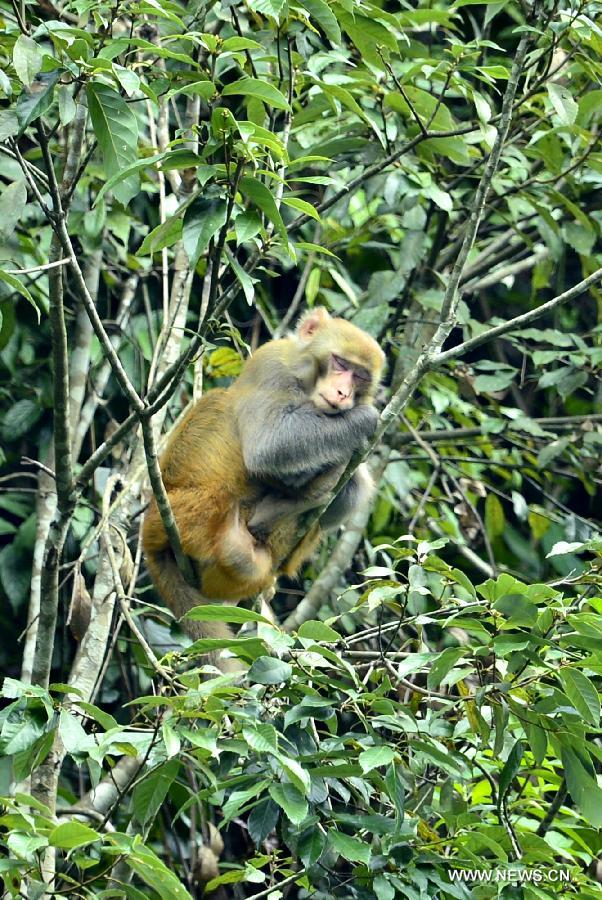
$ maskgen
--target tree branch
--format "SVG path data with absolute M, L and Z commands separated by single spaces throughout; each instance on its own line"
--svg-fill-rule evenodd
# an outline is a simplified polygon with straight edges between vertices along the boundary
M 427 443 L 448 443 L 459 442 L 474 437 L 494 438 L 505 435 L 511 429 L 513 422 L 509 421 L 506 427 L 501 431 L 492 432 L 480 427 L 472 427 L 419 431 L 420 439 Z M 556 417 L 540 417 L 530 420 L 545 428 L 565 429 L 590 423 L 602 422 L 602 414 L 591 414 L 591 415 Z M 395 437 L 394 444 L 396 448 L 413 443 L 415 439 L 413 433 L 407 432 L 399 434 Z
M 568 302 L 586 291 L 593 285 L 602 280 L 602 268 L 599 268 L 586 278 L 561 294 L 533 310 L 515 317 L 476 336 L 448 350 L 438 353 L 430 359 L 430 367 L 438 366 L 450 359 L 461 356 L 486 343 L 500 336 L 522 328 L 564 303 Z

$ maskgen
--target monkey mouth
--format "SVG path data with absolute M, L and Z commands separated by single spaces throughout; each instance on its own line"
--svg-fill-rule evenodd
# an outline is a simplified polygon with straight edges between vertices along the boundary
M 331 409 L 336 412 L 339 412 L 339 407 L 327 399 L 324 395 L 320 394 L 319 395 L 324 401 L 330 409 Z

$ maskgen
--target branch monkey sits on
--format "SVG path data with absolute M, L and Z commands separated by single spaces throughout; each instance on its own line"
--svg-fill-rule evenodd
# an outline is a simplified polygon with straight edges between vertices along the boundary
M 188 586 L 176 565 L 154 499 L 144 521 L 143 542 L 150 573 L 161 596 L 177 618 L 202 603 L 237 602 L 271 587 L 279 573 L 294 575 L 320 539 L 321 529 L 341 525 L 355 507 L 369 501 L 373 488 L 367 468 L 362 464 L 314 528 L 297 544 L 299 516 L 324 503 L 353 455 L 373 435 L 379 417 L 372 403 L 385 358 L 376 341 L 350 322 L 330 316 L 324 308 L 316 308 L 302 317 L 294 335 L 264 344 L 246 361 L 238 378 L 226 389 L 209 390 L 174 429 L 161 460 L 163 480 L 179 530 L 183 550 L 195 563 L 200 590 Z M 231 638 L 233 633 L 225 623 L 185 622 L 191 637 Z M 232 660 L 220 660 L 221 669 Z

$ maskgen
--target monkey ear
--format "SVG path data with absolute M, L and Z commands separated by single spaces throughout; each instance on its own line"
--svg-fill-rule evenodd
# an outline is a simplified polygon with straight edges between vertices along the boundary
M 328 311 L 323 307 L 318 307 L 305 313 L 299 321 L 296 331 L 297 336 L 305 341 L 310 341 L 318 330 L 325 325 L 330 318 Z

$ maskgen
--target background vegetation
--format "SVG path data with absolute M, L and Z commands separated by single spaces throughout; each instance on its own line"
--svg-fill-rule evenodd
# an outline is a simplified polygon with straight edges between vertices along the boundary
M 1 421 L 0 520 L 1 666 L 4 671 L 0 766 L 2 873 L 5 896 L 216 898 L 546 897 L 559 891 L 599 897 L 602 646 L 599 537 L 601 402 L 599 127 L 602 34 L 599 3 L 339 0 L 222 0 L 218 2 L 1 0 L 0 75 L 0 385 Z M 371 458 L 380 488 L 373 508 L 324 545 L 298 581 L 283 584 L 274 602 L 280 629 L 249 609 L 230 616 L 250 627 L 230 648 L 251 665 L 246 679 L 204 674 L 205 641 L 189 646 L 150 588 L 139 549 L 140 524 L 163 435 L 194 397 L 236 375 L 245 355 L 313 304 L 323 304 L 377 336 L 389 359 L 381 424 Z M 484 886 L 452 880 L 451 869 L 488 869 L 498 881 Z M 562 867 L 569 883 L 535 880 Z M 509 885 L 510 871 L 531 880 Z

